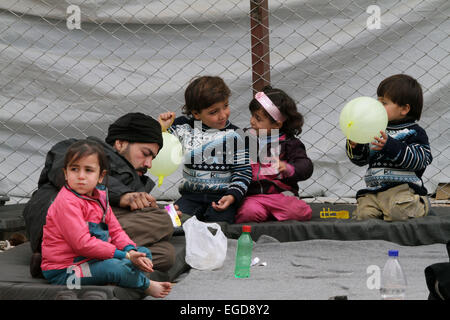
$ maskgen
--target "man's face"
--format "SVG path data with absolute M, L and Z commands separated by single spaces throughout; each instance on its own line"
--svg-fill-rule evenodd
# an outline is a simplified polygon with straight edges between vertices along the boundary
M 152 167 L 152 161 L 156 156 L 159 150 L 159 145 L 156 143 L 143 143 L 137 142 L 131 143 L 127 141 L 120 140 L 116 140 L 114 146 L 115 149 L 125 158 L 131 163 L 138 173 L 141 176 L 146 173 L 148 169 Z

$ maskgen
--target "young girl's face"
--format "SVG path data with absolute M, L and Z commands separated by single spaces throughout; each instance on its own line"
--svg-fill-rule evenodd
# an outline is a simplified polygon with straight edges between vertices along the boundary
M 262 108 L 259 109 L 252 113 L 250 121 L 250 125 L 257 135 L 259 135 L 261 129 L 262 130 L 266 130 L 266 133 L 269 134 L 271 129 L 280 129 L 282 126 L 282 122 L 278 121 L 274 122 L 266 115 Z
M 199 120 L 206 125 L 211 128 L 216 129 L 223 129 L 226 125 L 226 123 L 230 115 L 230 110 L 228 102 L 228 98 L 227 100 L 220 102 L 214 104 L 207 108 L 203 109 L 199 112 L 197 111 L 193 111 L 192 114 L 196 120 Z
M 101 183 L 107 171 L 100 172 L 100 168 L 97 154 L 92 154 L 81 158 L 76 161 L 69 164 L 67 168 L 64 168 L 65 179 L 70 187 L 71 188 L 78 193 L 84 195 L 92 196 L 94 190 L 98 183 Z

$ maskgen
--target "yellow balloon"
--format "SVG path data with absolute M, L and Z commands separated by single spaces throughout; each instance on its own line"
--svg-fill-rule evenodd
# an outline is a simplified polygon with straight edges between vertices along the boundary
M 382 103 L 375 99 L 370 97 L 358 97 L 347 103 L 341 111 L 339 121 L 341 130 L 348 139 L 354 142 L 362 144 L 373 142 L 375 136 L 380 136 L 380 131 L 385 131 L 388 121 L 387 113 Z
M 164 177 L 168 176 L 177 170 L 178 166 L 182 161 L 183 155 L 182 150 L 182 146 L 177 137 L 167 132 L 162 132 L 163 140 L 163 148 L 159 152 L 157 156 L 152 161 L 152 167 L 148 169 L 149 173 L 157 177 L 158 177 L 158 188 L 162 185 Z

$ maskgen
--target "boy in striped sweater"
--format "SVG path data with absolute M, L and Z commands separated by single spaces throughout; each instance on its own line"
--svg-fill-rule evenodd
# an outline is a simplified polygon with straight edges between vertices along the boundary
M 430 203 L 422 180 L 422 176 L 426 168 L 432 161 L 432 157 L 428 137 L 424 129 L 417 124 L 422 112 L 423 98 L 421 86 L 414 78 L 403 74 L 399 74 L 388 77 L 379 84 L 377 91 L 378 100 L 384 105 L 388 116 L 388 124 L 385 132 L 380 130 L 381 136 L 376 138 L 371 144 L 360 144 L 347 140 L 347 155 L 354 164 L 361 166 L 368 164 L 369 167 L 364 178 L 367 188 L 357 191 L 357 208 L 353 214 L 359 220 L 374 218 L 382 218 L 386 221 L 402 221 L 413 218 L 426 216 L 430 209 Z
M 163 131 L 167 130 L 179 139 L 183 147 L 184 157 L 183 178 L 179 186 L 181 197 L 175 202 L 183 213 L 196 216 L 199 220 L 210 222 L 224 221 L 230 223 L 234 223 L 236 212 L 246 193 L 252 177 L 252 171 L 249 159 L 249 152 L 245 142 L 245 138 L 233 124 L 228 120 L 230 113 L 228 102 L 230 91 L 228 87 L 220 77 L 202 76 L 192 80 L 185 91 L 185 105 L 182 112 L 186 115 L 175 118 L 175 112 L 167 112 L 160 115 L 159 120 Z

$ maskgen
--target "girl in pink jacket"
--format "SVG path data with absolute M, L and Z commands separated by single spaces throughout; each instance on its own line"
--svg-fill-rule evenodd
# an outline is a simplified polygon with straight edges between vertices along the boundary
M 298 112 L 295 101 L 282 90 L 267 86 L 260 92 L 256 93 L 249 105 L 251 116 L 250 122 L 251 126 L 249 137 L 258 148 L 250 147 L 250 158 L 252 170 L 252 180 L 248 188 L 246 197 L 237 212 L 235 223 L 293 220 L 306 221 L 311 219 L 312 210 L 306 202 L 298 198 L 299 187 L 297 182 L 309 179 L 313 172 L 313 163 L 307 155 L 305 147 L 298 137 L 301 132 L 304 119 L 302 114 Z M 295 196 L 285 195 L 285 191 L 291 192 Z
M 102 147 L 91 140 L 81 140 L 70 146 L 65 156 L 64 163 L 64 171 L 66 184 L 60 191 L 49 209 L 43 231 L 42 254 L 42 260 L 41 267 L 45 278 L 54 284 L 67 285 L 72 285 L 75 278 L 75 285 L 95 285 L 116 284 L 120 286 L 139 289 L 147 295 L 159 298 L 165 297 L 171 291 L 171 283 L 151 281 L 140 271 L 153 272 L 153 265 L 151 259 L 151 253 L 146 247 L 137 247 L 124 231 L 109 206 L 107 192 L 96 187 L 102 181 L 106 174 L 107 159 Z M 71 276 L 74 270 L 75 277 Z

